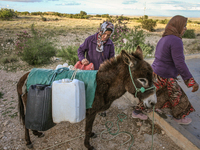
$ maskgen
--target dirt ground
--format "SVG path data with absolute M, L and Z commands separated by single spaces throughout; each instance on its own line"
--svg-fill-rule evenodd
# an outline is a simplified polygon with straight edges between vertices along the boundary
M 94 123 L 93 131 L 98 134 L 97 138 L 91 140 L 91 144 L 98 150 L 124 150 L 128 149 L 132 142 L 134 142 L 131 149 L 144 150 L 150 149 L 152 144 L 152 132 L 151 121 L 149 120 L 143 122 L 137 119 L 133 119 L 131 116 L 132 108 L 127 101 L 126 97 L 122 96 L 121 98 L 114 102 L 110 109 L 108 109 L 106 117 L 97 116 Z M 26 71 L 7 72 L 3 70 L 0 70 L 0 88 L 3 95 L 0 99 L 0 111 L 1 115 L 0 122 L 0 149 L 5 150 L 16 150 L 14 149 L 23 150 L 28 149 L 25 144 L 24 129 L 22 123 L 20 123 L 18 115 L 18 103 L 16 89 L 16 85 L 19 79 Z M 61 150 L 82 150 L 86 149 L 84 146 L 84 132 L 85 122 L 84 120 L 79 123 L 73 124 L 67 122 L 63 122 L 58 124 L 52 128 L 44 132 L 45 136 L 41 138 L 35 137 L 31 132 L 30 135 L 31 139 L 33 143 L 34 149 L 38 150 L 42 149 Z M 119 132 L 124 131 L 128 132 L 132 134 L 134 138 L 125 144 L 121 146 L 121 144 L 129 140 L 131 137 L 125 134 L 120 134 L 112 140 L 106 141 L 100 138 L 100 133 L 106 129 L 105 123 L 108 121 L 112 121 L 114 125 L 113 130 L 114 134 L 117 130 L 117 122 L 118 120 L 117 115 L 119 114 L 124 114 L 128 117 L 122 122 L 119 122 Z M 153 146 L 155 150 L 159 150 L 163 149 L 170 150 L 181 150 L 159 127 L 160 126 L 155 125 L 154 134 L 154 141 Z M 108 140 L 113 136 L 105 133 L 102 137 Z M 48 67 L 54 70 L 54 64 Z
M 122 96 L 112 104 L 111 108 L 107 110 L 107 117 L 102 117 L 97 114 L 93 127 L 93 131 L 98 134 L 97 138 L 91 140 L 91 144 L 98 150 L 127 150 L 133 141 L 133 146 L 129 149 L 143 150 L 147 150 L 151 149 L 152 141 L 152 124 L 150 120 L 145 121 L 141 121 L 137 119 L 133 119 L 131 116 L 132 111 L 132 107 L 126 98 L 126 96 Z M 25 136 L 24 129 L 22 124 L 19 120 L 18 109 L 18 104 L 16 88 L 17 83 L 20 77 L 30 69 L 31 69 L 31 66 L 23 68 L 22 66 L 27 66 L 23 61 L 21 65 L 16 64 L 20 67 L 14 71 L 9 71 L 9 69 L 5 69 L 5 66 L 0 65 L 0 115 L 0 150 L 27 150 L 25 142 Z M 67 122 L 63 122 L 58 124 L 52 128 L 44 132 L 45 136 L 41 138 L 36 137 L 30 132 L 31 141 L 35 150 L 58 150 L 87 150 L 84 146 L 84 137 L 85 119 L 79 123 L 73 124 Z M 154 150 L 181 150 L 166 134 L 158 125 L 155 125 L 153 138 L 154 138 L 153 146 Z M 100 133 L 106 129 L 105 123 L 108 121 L 112 121 L 114 125 L 113 132 L 117 131 L 118 114 L 124 114 L 128 117 L 122 122 L 119 122 L 119 131 L 125 131 L 130 133 L 134 136 L 131 138 L 126 134 L 121 134 L 113 139 L 109 140 L 112 136 L 108 134 L 103 134 L 103 138 L 108 140 L 106 141 L 100 138 Z M 55 69 L 58 64 L 60 64 L 59 59 L 55 59 L 51 64 L 42 67 L 50 69 Z M 61 43 L 70 43 L 70 38 L 60 38 Z M 157 42 L 161 36 L 154 35 L 154 40 L 152 44 L 156 45 Z M 90 34 L 88 32 L 79 43 L 79 44 L 83 42 L 85 37 L 86 37 Z M 148 37 L 146 41 L 151 41 L 152 37 Z M 127 141 L 128 141 L 125 145 L 120 145 Z M 186 50 L 191 45 L 187 45 Z

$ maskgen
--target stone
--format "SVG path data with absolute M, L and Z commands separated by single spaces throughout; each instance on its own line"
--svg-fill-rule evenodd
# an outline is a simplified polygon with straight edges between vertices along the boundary
M 146 134 L 144 134 L 144 140 L 145 138 L 144 142 L 152 142 L 152 135 Z M 153 142 L 159 144 L 160 144 L 158 141 L 158 139 L 157 134 L 154 134 L 153 137 Z
M 166 132 L 162 130 L 161 132 L 163 136 L 165 133 Z
M 12 121 L 8 120 L 4 122 L 3 125 L 6 126 Z

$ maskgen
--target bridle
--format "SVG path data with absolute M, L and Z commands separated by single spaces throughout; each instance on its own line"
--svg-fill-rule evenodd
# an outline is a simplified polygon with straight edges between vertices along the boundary
M 138 88 L 136 86 L 133 80 L 133 78 L 131 72 L 130 66 L 128 64 L 130 76 L 133 84 L 136 90 L 135 95 L 136 99 L 137 97 L 137 93 L 139 92 L 144 93 L 145 91 L 153 89 L 156 90 L 156 87 L 154 85 L 151 87 L 145 89 L 144 87 Z

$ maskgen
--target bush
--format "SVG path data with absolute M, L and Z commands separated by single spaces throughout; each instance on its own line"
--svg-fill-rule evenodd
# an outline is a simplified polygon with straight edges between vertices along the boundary
M 18 60 L 18 59 L 16 55 L 12 55 L 10 56 L 6 56 L 1 59 L 1 60 L 3 64 L 17 62 Z
M 5 8 L 1 8 L 0 13 L 0 18 L 3 20 L 8 20 L 14 17 L 15 16 L 17 15 L 15 14 L 14 10 L 9 9 Z
M 116 43 L 120 38 L 122 41 L 122 38 L 129 30 L 126 25 L 120 22 L 121 23 L 115 24 L 115 27 L 113 35 L 112 33 L 111 40 L 112 40 L 115 45 Z
M 41 16 L 42 17 L 42 21 L 47 21 L 47 19 L 45 17 Z
M 24 47 L 27 46 L 26 43 L 29 38 L 31 38 L 31 35 L 28 34 L 28 32 L 24 31 L 22 33 L 21 31 L 18 35 L 17 33 L 16 45 L 15 46 L 16 54 L 20 55 L 21 54 L 22 54 Z
M 122 49 L 126 50 L 130 52 L 134 52 L 137 46 L 140 45 L 141 49 L 142 47 L 144 57 L 149 57 L 152 53 L 154 49 L 155 48 L 148 43 L 148 44 L 143 43 L 145 42 L 145 35 L 143 31 L 140 26 L 135 26 L 135 27 L 134 31 L 132 28 L 132 30 L 128 29 L 129 32 L 124 32 L 122 36 L 116 41 L 115 42 L 115 50 L 118 55 L 120 53 Z
M 170 21 L 166 19 L 162 20 L 161 20 L 158 22 L 162 24 L 166 24 Z
M 104 18 L 110 18 L 109 14 L 102 14 L 101 17 Z
M 183 36 L 183 38 L 190 38 L 191 39 L 196 37 L 195 34 L 195 30 L 193 29 L 188 29 L 190 30 L 186 30 Z
M 88 14 L 84 11 L 80 11 L 80 15 L 83 16 Z
M 155 29 L 154 28 L 156 25 L 156 21 L 155 21 L 151 19 L 144 19 L 143 21 L 142 19 L 141 25 L 142 23 L 142 28 L 147 30 L 150 31 L 154 31 Z
M 23 32 L 23 33 L 18 35 L 16 46 L 16 47 L 19 51 L 21 54 L 22 60 L 26 61 L 27 63 L 31 65 L 35 65 L 44 64 L 50 61 L 51 57 L 55 56 L 56 50 L 54 47 L 53 43 L 47 38 L 45 37 L 34 29 L 34 25 L 32 25 L 31 28 L 32 36 L 30 36 L 27 32 Z M 23 36 L 24 35 L 26 36 Z
M 62 57 L 63 60 L 68 61 L 68 64 L 71 65 L 75 65 L 78 60 L 79 60 L 78 58 L 77 51 L 79 47 L 80 46 L 68 46 L 67 48 L 63 48 L 63 46 L 61 50 L 58 50 L 57 55 L 55 56 L 60 57 Z

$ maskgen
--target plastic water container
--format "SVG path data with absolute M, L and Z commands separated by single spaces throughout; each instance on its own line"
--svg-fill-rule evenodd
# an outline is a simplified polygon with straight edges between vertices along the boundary
M 63 80 L 58 80 L 53 82 L 52 85 L 52 114 L 53 122 L 55 123 L 59 123 L 63 121 L 68 121 L 72 123 L 76 123 L 81 121 L 85 118 L 86 108 L 85 87 L 84 82 L 80 81 L 76 79 L 71 80 L 69 79 L 61 79 Z

